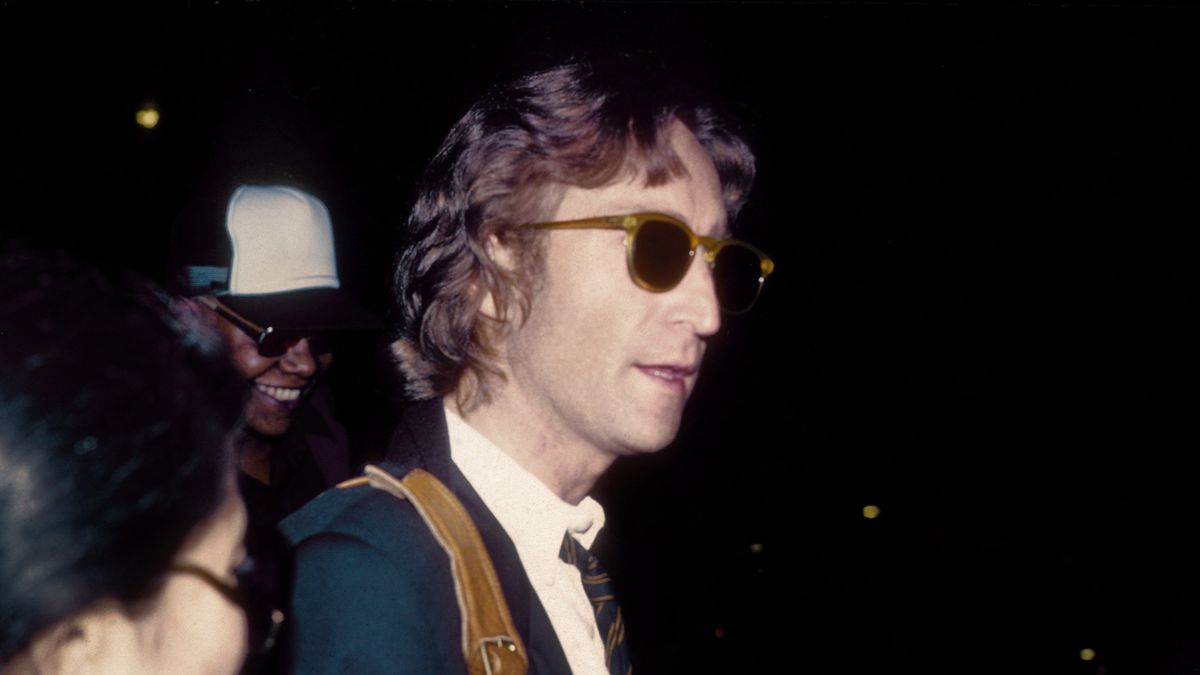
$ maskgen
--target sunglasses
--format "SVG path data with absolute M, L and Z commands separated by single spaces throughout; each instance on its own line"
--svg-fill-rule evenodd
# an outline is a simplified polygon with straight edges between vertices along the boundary
M 250 338 L 255 341 L 259 355 L 266 358 L 273 358 L 281 356 L 286 353 L 302 340 L 307 339 L 310 351 L 315 355 L 327 354 L 333 351 L 332 338 L 327 335 L 306 335 L 277 330 L 271 326 L 263 327 L 239 314 L 216 299 L 202 297 L 198 299 L 202 304 L 229 321 Z
M 625 229 L 626 235 L 625 244 L 628 270 L 633 280 L 639 287 L 652 292 L 666 292 L 677 286 L 687 274 L 698 247 L 704 246 L 704 259 L 712 271 L 719 307 L 728 314 L 743 314 L 753 306 L 765 280 L 773 271 L 774 263 L 766 254 L 748 243 L 732 239 L 719 239 L 698 235 L 684 223 L 673 217 L 657 213 L 639 213 L 628 215 L 610 216 L 533 224 L 526 226 L 536 229 Z
M 233 572 L 237 586 L 231 586 L 205 568 L 189 563 L 175 563 L 170 568 L 171 572 L 191 575 L 206 583 L 229 601 L 243 610 L 247 619 L 249 656 L 260 656 L 269 652 L 275 645 L 285 618 L 284 613 L 271 598 L 269 575 L 254 558 L 247 556 Z

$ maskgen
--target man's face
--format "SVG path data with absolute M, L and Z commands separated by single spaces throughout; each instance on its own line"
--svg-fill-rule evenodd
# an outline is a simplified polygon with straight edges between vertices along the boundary
M 213 312 L 209 312 L 228 346 L 231 364 L 251 385 L 251 393 L 246 404 L 244 417 L 248 428 L 263 436 L 280 436 L 288 431 L 294 414 L 305 399 L 305 395 L 331 363 L 332 354 L 324 354 L 316 357 L 311 353 L 307 338 L 292 345 L 282 356 L 266 357 L 259 354 L 255 341 L 231 322 Z
M 653 293 L 637 287 L 627 271 L 623 230 L 550 230 L 545 236 L 545 274 L 532 299 L 528 320 L 509 335 L 502 348 L 509 379 L 504 394 L 525 398 L 521 405 L 538 416 L 548 434 L 570 443 L 582 441 L 602 453 L 617 455 L 656 451 L 669 443 L 678 432 L 683 407 L 695 384 L 707 339 L 720 328 L 720 314 L 709 267 L 694 260 L 684 279 L 668 293 Z M 599 188 L 569 187 L 550 220 L 556 221 L 641 212 L 658 212 L 679 218 L 698 234 L 725 237 L 728 233 L 720 185 L 714 166 L 693 135 L 679 122 L 671 130 L 671 143 L 687 174 L 656 187 L 646 187 L 644 171 Z

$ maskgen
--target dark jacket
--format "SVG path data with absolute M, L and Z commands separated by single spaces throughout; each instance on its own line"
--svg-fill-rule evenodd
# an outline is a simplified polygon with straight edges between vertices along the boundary
M 467 673 L 461 649 L 462 629 L 448 558 L 411 504 L 368 486 L 328 491 L 282 522 L 280 528 L 295 548 L 296 572 L 291 611 L 293 666 L 295 673 Z M 451 460 L 445 419 L 440 400 L 413 404 L 405 413 L 392 440 L 383 467 L 398 477 L 419 466 L 435 475 L 459 498 L 475 523 L 494 563 L 510 612 L 530 657 L 529 674 L 569 673 L 570 669 L 548 618 L 525 573 L 512 542 Z

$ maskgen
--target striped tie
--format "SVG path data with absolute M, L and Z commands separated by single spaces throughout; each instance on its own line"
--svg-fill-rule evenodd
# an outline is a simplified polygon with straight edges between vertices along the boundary
M 596 558 L 580 543 L 567 533 L 564 539 L 560 552 L 560 557 L 580 570 L 585 592 L 594 607 L 597 626 L 605 644 L 605 656 L 610 675 L 629 675 L 632 671 L 625 642 L 625 629 L 620 610 L 614 595 L 610 579 Z

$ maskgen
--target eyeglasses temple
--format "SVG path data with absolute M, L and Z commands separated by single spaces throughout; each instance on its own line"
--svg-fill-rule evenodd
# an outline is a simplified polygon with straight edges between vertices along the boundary
M 199 566 L 188 563 L 176 563 L 171 565 L 170 571 L 194 575 L 204 581 L 232 603 L 240 607 L 244 607 L 244 600 L 238 590 L 220 579 L 210 571 Z
M 239 314 L 232 309 L 216 300 L 209 302 L 205 302 L 204 299 L 199 299 L 202 304 L 223 317 L 260 335 L 264 335 L 273 332 L 273 327 L 263 327 Z
M 626 230 L 632 229 L 635 226 L 622 223 L 615 223 L 603 218 L 587 218 L 567 221 L 540 223 L 530 224 L 523 227 L 531 229 L 603 229 Z

